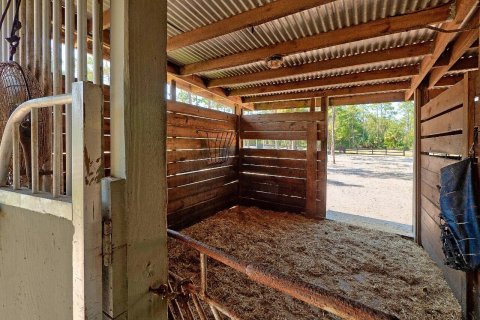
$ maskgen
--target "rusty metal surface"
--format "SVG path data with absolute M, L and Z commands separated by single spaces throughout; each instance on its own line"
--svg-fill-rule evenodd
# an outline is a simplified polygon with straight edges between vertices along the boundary
M 358 302 L 336 294 L 324 288 L 304 282 L 302 280 L 290 277 L 268 267 L 254 264 L 249 264 L 208 245 L 173 230 L 166 230 L 169 236 L 210 257 L 246 275 L 251 280 L 277 290 L 281 292 L 336 315 L 346 319 L 357 320 L 355 319 L 370 320 L 392 320 L 398 318 L 367 306 Z

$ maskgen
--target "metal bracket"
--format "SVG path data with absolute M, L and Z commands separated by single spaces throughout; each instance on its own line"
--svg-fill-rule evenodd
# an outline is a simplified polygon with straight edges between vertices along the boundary
M 160 296 L 164 301 L 165 299 L 168 301 L 173 300 L 180 294 L 177 292 L 170 292 L 167 284 L 163 284 L 156 288 L 150 288 L 149 291 L 154 294 Z
M 102 240 L 103 246 L 103 264 L 106 268 L 112 264 L 112 252 L 113 254 L 112 245 L 113 247 L 112 240 L 112 221 L 109 219 L 103 221 L 103 242 Z

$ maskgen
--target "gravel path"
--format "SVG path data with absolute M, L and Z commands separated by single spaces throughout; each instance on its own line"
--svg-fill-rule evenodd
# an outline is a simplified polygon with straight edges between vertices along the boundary
M 327 217 L 334 220 L 343 221 L 363 226 L 373 227 L 381 230 L 390 231 L 405 235 L 412 235 L 413 205 L 412 195 L 413 191 L 413 159 L 409 157 L 354 155 L 336 154 L 336 165 L 331 162 L 329 156 L 328 171 L 327 204 L 328 211 Z

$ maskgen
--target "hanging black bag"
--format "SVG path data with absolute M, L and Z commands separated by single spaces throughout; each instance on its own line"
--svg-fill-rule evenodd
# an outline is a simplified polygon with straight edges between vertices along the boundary
M 477 165 L 475 160 L 474 149 L 478 135 L 478 128 L 475 128 L 474 143 L 468 158 L 445 167 L 440 170 L 441 187 L 440 190 L 440 202 L 441 236 L 446 265 L 457 270 L 467 271 L 477 271 L 480 267 L 480 227 L 479 194 Z

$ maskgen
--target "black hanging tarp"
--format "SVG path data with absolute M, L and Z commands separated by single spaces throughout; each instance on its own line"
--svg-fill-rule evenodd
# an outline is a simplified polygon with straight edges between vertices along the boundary
M 480 235 L 479 212 L 479 202 L 478 175 L 474 157 L 470 157 L 466 159 L 445 167 L 441 169 L 440 174 L 441 182 L 440 195 L 442 243 L 445 256 L 445 263 L 452 268 L 465 271 L 474 271 L 479 269 L 480 265 Z

